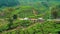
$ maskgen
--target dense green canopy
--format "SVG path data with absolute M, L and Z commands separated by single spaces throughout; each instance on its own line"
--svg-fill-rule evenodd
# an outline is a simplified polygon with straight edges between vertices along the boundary
M 12 6 L 20 4 L 19 3 L 19 1 L 17 0 L 0 0 L 0 7 L 3 6 Z

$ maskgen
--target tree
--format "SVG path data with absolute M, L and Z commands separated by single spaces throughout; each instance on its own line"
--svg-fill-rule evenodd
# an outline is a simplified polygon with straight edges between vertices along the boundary
M 56 20 L 57 16 L 57 12 L 55 10 L 52 14 L 52 15 Z
M 13 15 L 13 19 L 17 19 L 17 15 Z
M 53 18 L 55 18 L 55 19 L 60 17 L 59 13 L 60 15 L 60 5 L 55 6 L 54 9 L 53 7 L 51 11 L 52 13 Z

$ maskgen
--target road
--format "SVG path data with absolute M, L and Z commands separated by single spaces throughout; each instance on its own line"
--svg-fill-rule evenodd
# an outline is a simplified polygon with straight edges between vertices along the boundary
M 48 19 L 45 21 L 60 21 L 60 19 Z M 26 20 L 23 18 L 17 18 L 20 20 Z M 37 19 L 25 19 L 28 20 L 39 20 Z M 44 19 L 39 19 L 42 20 L 46 20 Z
M 18 20 L 32 20 L 30 21 L 35 20 L 40 20 L 38 19 L 33 19 L 29 18 L 31 19 L 27 18 L 27 19 L 22 18 L 18 18 Z M 60 21 L 60 19 L 48 19 L 45 21 Z M 0 19 L 0 20 L 4 21 L 6 19 Z M 42 20 L 46 20 L 44 19 L 39 19 Z

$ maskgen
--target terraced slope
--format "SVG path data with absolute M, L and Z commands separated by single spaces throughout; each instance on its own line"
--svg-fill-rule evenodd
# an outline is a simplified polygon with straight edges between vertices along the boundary
M 52 2 L 52 1 L 51 2 L 39 2 L 36 0 L 35 2 L 37 3 L 33 3 L 33 5 L 29 4 L 28 5 L 25 4 L 25 5 L 23 5 L 21 6 L 20 4 L 19 6 L 14 6 L 14 7 L 5 7 L 5 8 L 0 9 L 0 34 L 58 34 L 58 32 L 60 32 L 60 19 L 58 20 L 58 19 L 53 19 L 53 20 L 51 20 L 47 18 L 51 18 L 52 16 L 51 16 L 51 11 L 53 13 L 53 11 L 55 11 L 58 13 L 57 15 L 58 18 L 60 16 L 59 14 L 60 14 L 59 10 L 60 11 L 60 2 Z M 40 21 L 40 19 L 44 19 L 43 21 L 42 20 Z M 22 18 L 26 20 L 21 20 Z M 37 19 L 38 21 L 34 20 L 34 19 Z M 27 18 L 27 21 L 26 18 Z M 40 18 L 40 19 L 37 18 Z M 41 0 L 41 1 L 43 1 Z M 28 0 L 27 0 L 28 1 Z M 33 1 L 34 1 L 34 0 Z M 36 1 L 37 1 L 37 2 Z M 53 14 L 52 14 L 53 15 Z M 54 18 L 54 17 L 53 17 Z M 28 20 L 29 19 L 29 20 Z M 32 20 L 31 20 L 32 19 Z M 35 21 L 36 21 L 36 22 Z M 42 22 L 41 22 L 42 21 Z
M 55 34 L 59 34 L 57 33 L 60 29 L 60 25 L 59 24 L 55 24 L 55 22 L 51 22 L 53 21 L 49 22 L 39 23 L 35 23 L 25 28 L 20 29 L 22 28 L 20 28 L 21 26 L 18 27 L 7 31 L 4 31 L 0 34 L 50 34 L 48 33 Z

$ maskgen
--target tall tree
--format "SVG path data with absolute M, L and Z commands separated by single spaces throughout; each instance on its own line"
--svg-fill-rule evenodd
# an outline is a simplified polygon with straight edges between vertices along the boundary
M 52 8 L 52 12 L 51 10 L 53 18 L 55 18 L 55 19 L 60 17 L 59 12 L 60 14 L 60 5 L 55 6 L 57 7 Z

